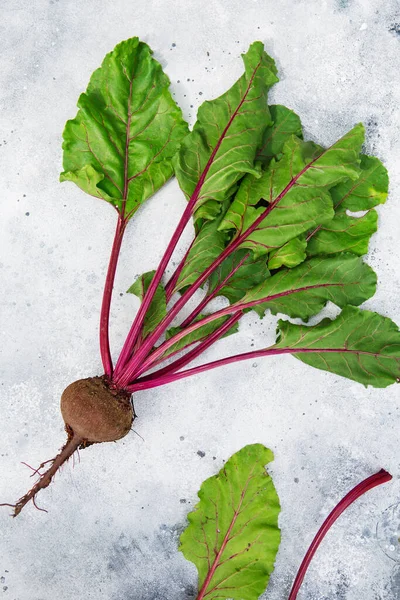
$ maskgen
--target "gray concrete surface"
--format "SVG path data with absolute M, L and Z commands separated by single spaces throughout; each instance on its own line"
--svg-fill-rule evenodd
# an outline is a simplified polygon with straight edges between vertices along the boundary
M 0 500 L 12 501 L 28 489 L 30 471 L 20 461 L 35 465 L 52 456 L 65 439 L 58 407 L 60 393 L 70 381 L 101 372 L 97 336 L 101 292 L 114 228 L 115 211 L 71 185 L 57 183 L 61 164 L 61 135 L 65 121 L 75 115 L 77 98 L 103 57 L 120 40 L 137 35 L 150 44 L 171 78 L 173 91 L 191 124 L 201 101 L 222 93 L 242 72 L 239 54 L 255 39 L 261 39 L 278 63 L 281 80 L 271 93 L 271 101 L 287 104 L 301 115 L 307 136 L 327 145 L 360 120 L 368 127 L 366 150 L 379 156 L 390 170 L 391 192 L 387 205 L 379 208 L 380 228 L 373 238 L 368 259 L 379 275 L 378 293 L 365 305 L 400 322 L 399 294 L 400 286 L 400 145 L 399 88 L 400 16 L 398 1 L 314 0 L 218 0 L 116 0 L 105 2 L 90 0 L 1 0 L 0 137 L 1 357 Z M 400 501 L 399 392 L 395 386 L 379 391 L 312 369 L 289 357 L 238 364 L 136 396 L 137 432 L 118 444 L 93 447 L 82 453 L 80 463 L 69 464 L 37 501 L 50 512 L 41 514 L 30 507 L 16 520 L 9 519 L 7 508 L 0 509 L 0 597 L 11 600 L 186 600 L 195 596 L 196 571 L 177 551 L 178 536 L 201 482 L 220 468 L 224 460 L 246 443 L 261 442 L 274 450 L 276 458 L 271 471 L 282 502 L 281 524 L 283 539 L 266 600 L 285 600 L 299 562 L 319 523 L 340 497 L 356 483 L 383 466 L 392 472 L 394 481 L 368 494 L 341 518 L 317 554 L 298 599 L 305 600 L 394 600 L 400 597 L 400 564 L 383 553 L 374 532 L 384 510 Z M 144 207 L 129 228 L 117 277 L 112 315 L 112 346 L 118 351 L 138 304 L 123 293 L 139 273 L 155 267 L 185 203 L 176 182 L 172 182 Z M 266 344 L 274 338 L 275 318 L 247 315 L 239 333 L 208 352 L 209 358 Z

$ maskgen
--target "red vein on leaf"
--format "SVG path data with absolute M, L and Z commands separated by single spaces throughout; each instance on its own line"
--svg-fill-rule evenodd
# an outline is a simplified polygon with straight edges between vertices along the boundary
M 235 510 L 227 531 L 219 549 L 203 583 L 196 600 L 201 600 L 213 590 L 207 591 L 207 589 L 211 582 L 216 570 L 220 563 L 221 557 L 226 547 L 230 540 L 230 536 L 240 512 L 241 507 L 245 497 L 252 473 L 255 467 L 254 465 L 247 479 L 244 488 L 241 493 L 239 503 Z

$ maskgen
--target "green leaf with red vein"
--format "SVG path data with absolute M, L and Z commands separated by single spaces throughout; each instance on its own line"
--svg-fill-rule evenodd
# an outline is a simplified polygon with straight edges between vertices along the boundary
M 267 168 L 255 177 L 249 175 L 243 181 L 225 217 L 220 229 L 229 229 L 233 228 L 241 232 L 245 227 L 246 215 L 262 201 L 270 203 L 285 190 L 290 191 L 296 182 L 295 176 L 299 176 L 308 165 L 312 169 L 312 161 L 324 150 L 311 141 L 305 142 L 293 135 L 283 144 L 282 155 L 272 160 Z
M 383 388 L 400 381 L 400 332 L 395 322 L 376 313 L 347 306 L 335 320 L 325 319 L 315 326 L 295 325 L 285 321 L 278 321 L 278 343 L 271 348 L 292 353 L 296 358 L 316 368 L 328 371 L 367 385 L 379 388 Z
M 359 177 L 355 182 L 347 181 L 338 185 L 331 189 L 333 199 L 336 212 L 343 212 L 346 210 L 355 211 L 365 211 L 385 202 L 388 194 L 388 174 L 386 169 L 379 159 L 376 157 L 365 155 L 361 155 L 361 172 Z
M 271 252 L 268 257 L 268 268 L 271 270 L 276 270 L 283 266 L 290 268 L 295 267 L 304 261 L 307 256 L 306 251 L 307 243 L 305 233 L 300 236 L 292 239 L 279 248 Z
M 359 256 L 365 255 L 368 251 L 369 241 L 373 233 L 377 232 L 378 222 L 378 215 L 375 210 L 371 210 L 361 217 L 357 217 L 349 215 L 344 212 L 336 214 L 332 220 L 320 226 L 309 234 L 306 253 L 307 251 L 308 256 L 321 255 L 333 255 L 345 251 L 351 252 Z
M 143 336 L 146 337 L 151 332 L 152 332 L 159 323 L 165 316 L 167 311 L 166 294 L 163 286 L 159 284 L 145 317 L 143 327 Z M 127 293 L 131 293 L 137 296 L 141 302 L 154 276 L 155 272 L 154 270 L 142 274 L 132 285 L 127 291 Z
M 201 226 L 194 240 L 187 257 L 183 268 L 179 276 L 177 283 L 174 288 L 175 291 L 179 291 L 185 288 L 196 280 L 203 272 L 222 252 L 226 246 L 228 239 L 227 232 L 218 230 L 220 222 L 220 216 L 216 220 L 211 221 L 205 221 Z
M 285 143 L 281 160 L 272 161 L 257 183 L 256 196 L 250 195 L 250 201 L 245 202 L 234 199 L 219 229 L 233 229 L 242 234 L 260 218 L 266 209 L 265 203 L 269 203 L 269 210 L 266 216 L 242 243 L 242 247 L 251 248 L 258 256 L 272 251 L 282 246 L 291 239 L 308 230 L 332 219 L 334 215 L 329 188 L 347 179 L 356 180 L 360 173 L 360 161 L 359 154 L 364 138 L 364 127 L 360 123 L 329 148 L 324 150 L 311 142 L 305 142 L 293 136 Z M 264 201 L 258 207 L 261 198 Z
M 188 131 L 187 125 L 169 90 L 169 78 L 163 73 L 161 65 L 152 57 L 152 52 L 148 45 L 140 41 L 135 37 L 120 43 L 105 58 L 100 68 L 93 73 L 86 92 L 81 95 L 78 102 L 79 111 L 74 119 L 67 122 L 63 136 L 63 161 L 64 171 L 60 177 L 61 181 L 73 181 L 85 192 L 110 202 L 125 216 L 131 216 L 143 202 L 162 186 L 173 174 L 172 158 L 175 154 L 181 141 Z
M 269 272 L 264 258 L 256 259 L 253 257 L 252 253 L 246 250 L 238 250 L 227 257 L 227 258 L 211 275 L 208 281 L 209 286 L 207 292 L 209 296 L 225 296 L 231 303 L 239 301 L 246 293 L 250 289 L 260 283 L 265 281 L 269 276 Z
M 279 500 L 271 478 L 264 467 L 274 458 L 272 452 L 261 444 L 254 444 L 245 447 L 230 458 L 218 474 L 206 480 L 202 485 L 198 494 L 200 501 L 195 508 L 188 516 L 189 525 L 180 537 L 181 544 L 180 549 L 186 558 L 195 564 L 199 573 L 198 600 L 209 599 L 257 600 L 265 590 L 273 568 L 280 541 L 280 532 L 278 526 L 278 517 L 280 510 Z
M 263 44 L 255 41 L 243 57 L 245 72 L 242 76 L 226 93 L 214 100 L 204 102 L 199 108 L 196 122 L 192 131 L 184 140 L 175 160 L 175 173 L 181 188 L 189 200 L 196 190 L 196 219 L 202 218 L 213 219 L 220 211 L 220 203 L 231 195 L 239 179 L 246 173 L 258 174 L 254 164 L 256 153 L 261 144 L 265 129 L 272 124 L 267 102 L 267 91 L 277 80 L 275 63 L 272 58 L 265 53 Z
M 332 254 L 344 251 L 349 251 L 360 256 L 367 253 L 370 237 L 377 229 L 378 215 L 372 208 L 385 202 L 388 194 L 388 172 L 378 158 L 365 155 L 361 155 L 361 173 L 359 179 L 355 181 L 345 181 L 331 189 L 335 212 L 335 218 L 308 233 L 307 255 L 326 254 Z M 369 211 L 361 216 L 347 214 L 347 211 L 357 212 L 362 211 Z
M 262 142 L 261 147 L 257 154 L 257 159 L 263 162 L 263 164 L 268 164 L 272 158 L 276 157 L 282 152 L 285 142 L 293 135 L 302 138 L 302 125 L 299 117 L 295 112 L 284 106 L 280 105 L 273 105 L 269 107 L 273 124 L 265 130 Z
M 375 293 L 376 285 L 376 276 L 373 270 L 358 257 L 349 253 L 330 258 L 318 257 L 311 259 L 292 269 L 284 269 L 273 275 L 254 288 L 249 290 L 236 306 L 242 307 L 247 304 L 260 302 L 253 307 L 262 316 L 268 308 L 273 314 L 282 313 L 294 318 L 306 319 L 317 314 L 329 300 L 342 308 L 348 304 L 359 305 Z

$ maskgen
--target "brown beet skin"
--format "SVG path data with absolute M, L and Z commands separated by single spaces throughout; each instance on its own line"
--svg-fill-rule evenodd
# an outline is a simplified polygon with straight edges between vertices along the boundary
M 120 439 L 127 435 L 131 428 L 134 416 L 129 394 L 121 390 L 117 391 L 110 389 L 102 377 L 92 377 L 79 380 L 69 385 L 64 391 L 61 397 L 61 410 L 66 426 L 72 430 L 73 434 L 88 442 L 108 442 Z

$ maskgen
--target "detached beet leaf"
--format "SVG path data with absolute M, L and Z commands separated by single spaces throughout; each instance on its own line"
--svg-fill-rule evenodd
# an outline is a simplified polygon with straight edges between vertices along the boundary
M 264 466 L 274 458 L 272 452 L 260 444 L 254 444 L 244 448 L 232 456 L 218 474 L 206 480 L 202 485 L 199 492 L 200 501 L 192 512 L 188 515 L 189 525 L 182 535 L 180 549 L 186 558 L 196 565 L 199 575 L 199 592 L 196 600 L 209 599 L 257 600 L 264 591 L 273 568 L 280 541 L 280 532 L 278 526 L 278 517 L 280 509 L 279 500 L 272 481 Z
M 64 170 L 60 179 L 73 181 L 85 191 L 109 202 L 118 210 L 116 229 L 105 285 L 100 320 L 100 352 L 105 374 L 80 380 L 68 386 L 62 395 L 61 407 L 68 441 L 46 470 L 38 469 L 39 480 L 14 506 L 14 516 L 48 484 L 63 463 L 79 448 L 124 437 L 130 431 L 134 415 L 130 394 L 163 385 L 230 363 L 263 356 L 290 354 L 313 366 L 378 388 L 400 381 L 400 334 L 395 324 L 380 315 L 356 308 L 375 293 L 376 275 L 359 257 L 367 251 L 369 238 L 376 228 L 377 216 L 374 208 L 386 200 L 388 184 L 387 171 L 377 158 L 359 154 L 364 140 L 364 127 L 360 123 L 327 148 L 303 139 L 300 117 L 282 105 L 267 107 L 267 91 L 277 80 L 275 61 L 267 55 L 261 42 L 254 42 L 243 57 L 245 73 L 224 95 L 202 104 L 191 133 L 169 91 L 169 80 L 145 43 L 133 38 L 116 46 L 93 75 L 86 92 L 80 98 L 78 115 L 66 125 L 64 133 Z M 115 362 L 109 342 L 109 318 L 114 279 L 123 237 L 130 217 L 174 172 L 188 201 L 157 268 L 143 275 L 127 290 L 139 297 L 141 304 Z M 232 598 L 232 592 L 223 586 L 224 575 L 239 582 L 243 598 L 255 598 L 265 587 L 276 547 L 262 568 L 257 560 L 259 545 L 243 550 L 240 531 L 234 539 L 229 532 L 218 559 L 224 561 L 211 572 L 216 555 L 198 565 L 204 593 L 207 597 Z M 306 321 L 317 314 L 329 300 L 344 310 L 336 319 L 309 326 L 280 322 L 276 345 L 193 365 L 213 344 L 238 330 L 241 317 L 254 308 L 260 316 L 279 313 Z M 247 489 L 241 479 L 246 462 L 235 462 L 210 485 L 219 489 L 224 534 L 229 517 L 224 490 L 233 476 L 244 496 L 259 480 L 250 478 Z M 166 279 L 168 265 L 190 219 L 194 220 L 194 237 L 172 275 Z M 241 522 L 242 514 L 253 504 L 229 491 L 234 502 L 234 528 Z M 236 571 L 250 555 L 256 557 L 246 570 Z M 254 507 L 265 492 L 262 488 L 254 497 Z M 219 311 L 212 299 L 222 295 Z M 265 459 L 257 462 L 260 477 Z M 211 525 L 204 524 L 208 536 L 212 535 Z M 209 510 L 202 500 L 199 511 Z M 223 542 L 217 530 L 216 544 Z
M 271 460 L 272 453 L 259 443 L 244 448 L 232 456 L 220 472 L 203 483 L 199 492 L 200 502 L 188 516 L 189 524 L 181 537 L 180 549 L 186 558 L 195 564 L 199 574 L 196 600 L 229 598 L 233 600 L 256 600 L 267 586 L 280 540 L 277 518 L 279 511 L 279 501 L 272 483 L 263 465 Z M 320 527 L 305 555 L 293 583 L 287 600 L 296 600 L 308 568 L 318 548 L 333 525 L 345 510 L 366 493 L 376 487 L 392 480 L 392 475 L 382 469 L 358 484 L 339 501 Z

